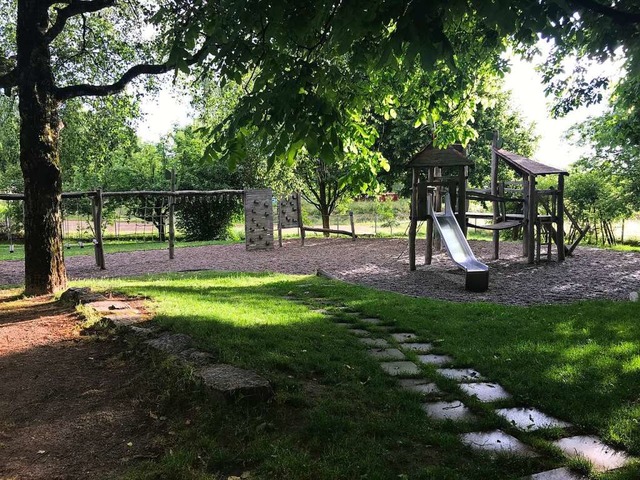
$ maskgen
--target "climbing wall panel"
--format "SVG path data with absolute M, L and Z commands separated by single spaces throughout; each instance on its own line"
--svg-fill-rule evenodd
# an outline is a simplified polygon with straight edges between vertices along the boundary
M 244 206 L 245 208 L 245 226 L 246 250 L 273 249 L 273 218 L 272 189 L 257 189 L 255 190 L 246 190 Z

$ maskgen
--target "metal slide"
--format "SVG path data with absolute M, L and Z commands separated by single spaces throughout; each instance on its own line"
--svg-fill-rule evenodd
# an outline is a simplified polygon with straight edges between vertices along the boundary
M 465 289 L 476 292 L 484 292 L 488 289 L 489 271 L 488 266 L 478 261 L 472 251 L 458 223 L 451 206 L 450 197 L 448 193 L 445 196 L 445 211 L 442 213 L 431 211 L 434 224 L 451 259 L 465 271 Z

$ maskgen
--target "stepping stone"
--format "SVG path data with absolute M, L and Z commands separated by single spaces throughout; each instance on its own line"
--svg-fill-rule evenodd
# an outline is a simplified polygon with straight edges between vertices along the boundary
M 481 374 L 475 370 L 471 369 L 436 369 L 437 373 L 447 378 L 461 382 L 470 382 L 478 380 L 484 380 Z
M 432 420 L 442 420 L 463 421 L 476 419 L 475 417 L 467 407 L 461 401 L 454 401 L 452 402 L 440 402 L 426 403 L 422 404 L 422 408 Z
M 468 395 L 476 397 L 479 401 L 487 403 L 511 398 L 511 395 L 499 385 L 495 383 L 463 383 L 458 386 Z
M 241 399 L 248 400 L 267 400 L 273 396 L 273 390 L 268 380 L 251 371 L 242 369 L 231 365 L 223 364 L 217 364 L 204 367 L 196 371 L 196 376 L 201 380 L 210 393 L 225 401 L 233 401 Z
M 131 306 L 125 302 L 114 300 L 103 300 L 91 302 L 85 305 L 93 309 L 99 313 L 104 314 L 112 313 L 118 310 L 131 310 Z
M 629 461 L 629 457 L 625 452 L 616 450 L 603 443 L 599 438 L 592 436 L 575 436 L 554 441 L 553 444 L 565 453 L 568 457 L 581 457 L 586 459 L 591 462 L 596 471 L 606 471 L 619 468 L 623 466 Z
M 401 388 L 412 392 L 423 394 L 441 394 L 442 392 L 435 384 L 422 379 L 400 379 L 399 382 Z
M 344 322 L 335 322 L 334 324 L 337 326 L 348 328 L 349 328 L 353 325 L 352 324 Z
M 388 374 L 392 376 L 405 376 L 416 375 L 420 373 L 420 370 L 416 364 L 412 362 L 408 361 L 396 361 L 394 362 L 381 362 L 381 366 L 384 371 Z
M 418 355 L 418 359 L 421 363 L 425 364 L 434 365 L 441 365 L 453 362 L 453 358 L 447 355 L 437 355 L 429 354 L 427 355 Z
M 426 353 L 432 350 L 433 346 L 431 343 L 403 343 L 400 347 L 404 350 L 419 353 Z
M 382 323 L 382 322 L 380 319 L 376 318 L 363 318 L 359 319 L 360 322 L 365 323 L 372 325 L 378 325 Z
M 571 426 L 571 424 L 557 419 L 553 417 L 549 416 L 538 410 L 533 408 L 511 408 L 509 409 L 502 409 L 496 410 L 496 414 L 504 418 L 518 429 L 525 431 L 533 431 L 546 428 L 566 428 Z
M 522 478 L 521 480 L 586 480 L 586 477 L 580 476 L 572 472 L 568 469 L 563 467 L 556 469 L 543 472 Z
M 357 336 L 362 337 L 366 337 L 370 336 L 370 332 L 366 330 L 353 328 L 351 328 L 350 327 L 349 332 Z
M 165 333 L 159 337 L 145 342 L 147 344 L 151 347 L 169 354 L 177 354 L 191 347 L 192 343 L 192 338 L 185 334 L 175 334 Z
M 386 349 L 382 348 L 380 349 L 372 349 L 368 351 L 368 354 L 374 358 L 384 360 L 403 360 L 407 357 L 399 350 L 395 348 L 390 348 Z
M 388 342 L 386 340 L 378 338 L 369 338 L 363 337 L 365 338 L 359 338 L 358 340 L 362 343 L 368 346 L 380 348 L 390 346 Z
M 530 457 L 537 455 L 526 445 L 514 437 L 507 434 L 500 430 L 496 430 L 491 432 L 478 432 L 463 434 L 460 436 L 462 443 L 472 448 L 472 449 L 489 453 L 507 453 Z
M 410 333 L 395 333 L 391 335 L 394 340 L 399 343 L 403 343 L 408 342 L 414 340 L 418 338 L 416 334 Z

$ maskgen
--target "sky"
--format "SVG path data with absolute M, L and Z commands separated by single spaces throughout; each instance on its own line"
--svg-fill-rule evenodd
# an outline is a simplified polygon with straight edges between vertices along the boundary
M 536 131 L 540 138 L 538 147 L 532 158 L 548 165 L 564 168 L 579 159 L 581 155 L 588 153 L 587 149 L 572 145 L 564 138 L 568 128 L 590 116 L 595 116 L 603 112 L 605 108 L 604 104 L 579 109 L 560 119 L 551 119 L 549 112 L 548 101 L 544 94 L 540 76 L 535 70 L 535 62 L 540 60 L 541 56 L 531 64 L 513 56 L 511 72 L 505 77 L 505 87 L 512 92 L 512 102 L 526 120 L 535 124 Z M 146 119 L 139 125 L 138 133 L 143 140 L 153 142 L 171 131 L 175 125 L 185 125 L 189 120 L 192 113 L 188 98 L 179 93 L 173 94 L 169 84 L 158 94 L 143 101 L 142 109 Z M 613 63 L 601 67 L 610 72 L 617 68 Z

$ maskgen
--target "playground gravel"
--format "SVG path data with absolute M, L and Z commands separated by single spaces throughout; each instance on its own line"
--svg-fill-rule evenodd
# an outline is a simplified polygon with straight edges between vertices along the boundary
M 205 246 L 176 249 L 176 259 L 169 260 L 167 250 L 156 250 L 110 254 L 106 258 L 107 270 L 98 270 L 91 256 L 69 257 L 66 262 L 70 279 L 119 277 L 154 273 L 207 270 L 255 272 L 278 272 L 292 274 L 314 274 L 319 269 L 340 280 L 410 295 L 462 302 L 490 302 L 519 305 L 573 302 L 586 299 L 628 300 L 631 292 L 640 290 L 640 253 L 619 252 L 580 246 L 563 264 L 552 260 L 529 266 L 521 256 L 521 243 L 501 242 L 501 259 L 495 261 L 491 260 L 491 242 L 471 241 L 470 245 L 478 259 L 488 264 L 490 269 L 490 285 L 488 291 L 481 293 L 468 292 L 464 288 L 464 275 L 447 256 L 444 251 L 435 254 L 432 265 L 423 265 L 424 242 L 418 242 L 417 271 L 409 272 L 407 239 L 337 239 L 309 238 L 303 248 L 297 240 L 286 241 L 283 247 L 265 251 L 246 251 L 244 244 Z M 0 285 L 13 285 L 23 283 L 23 261 L 0 261 Z

